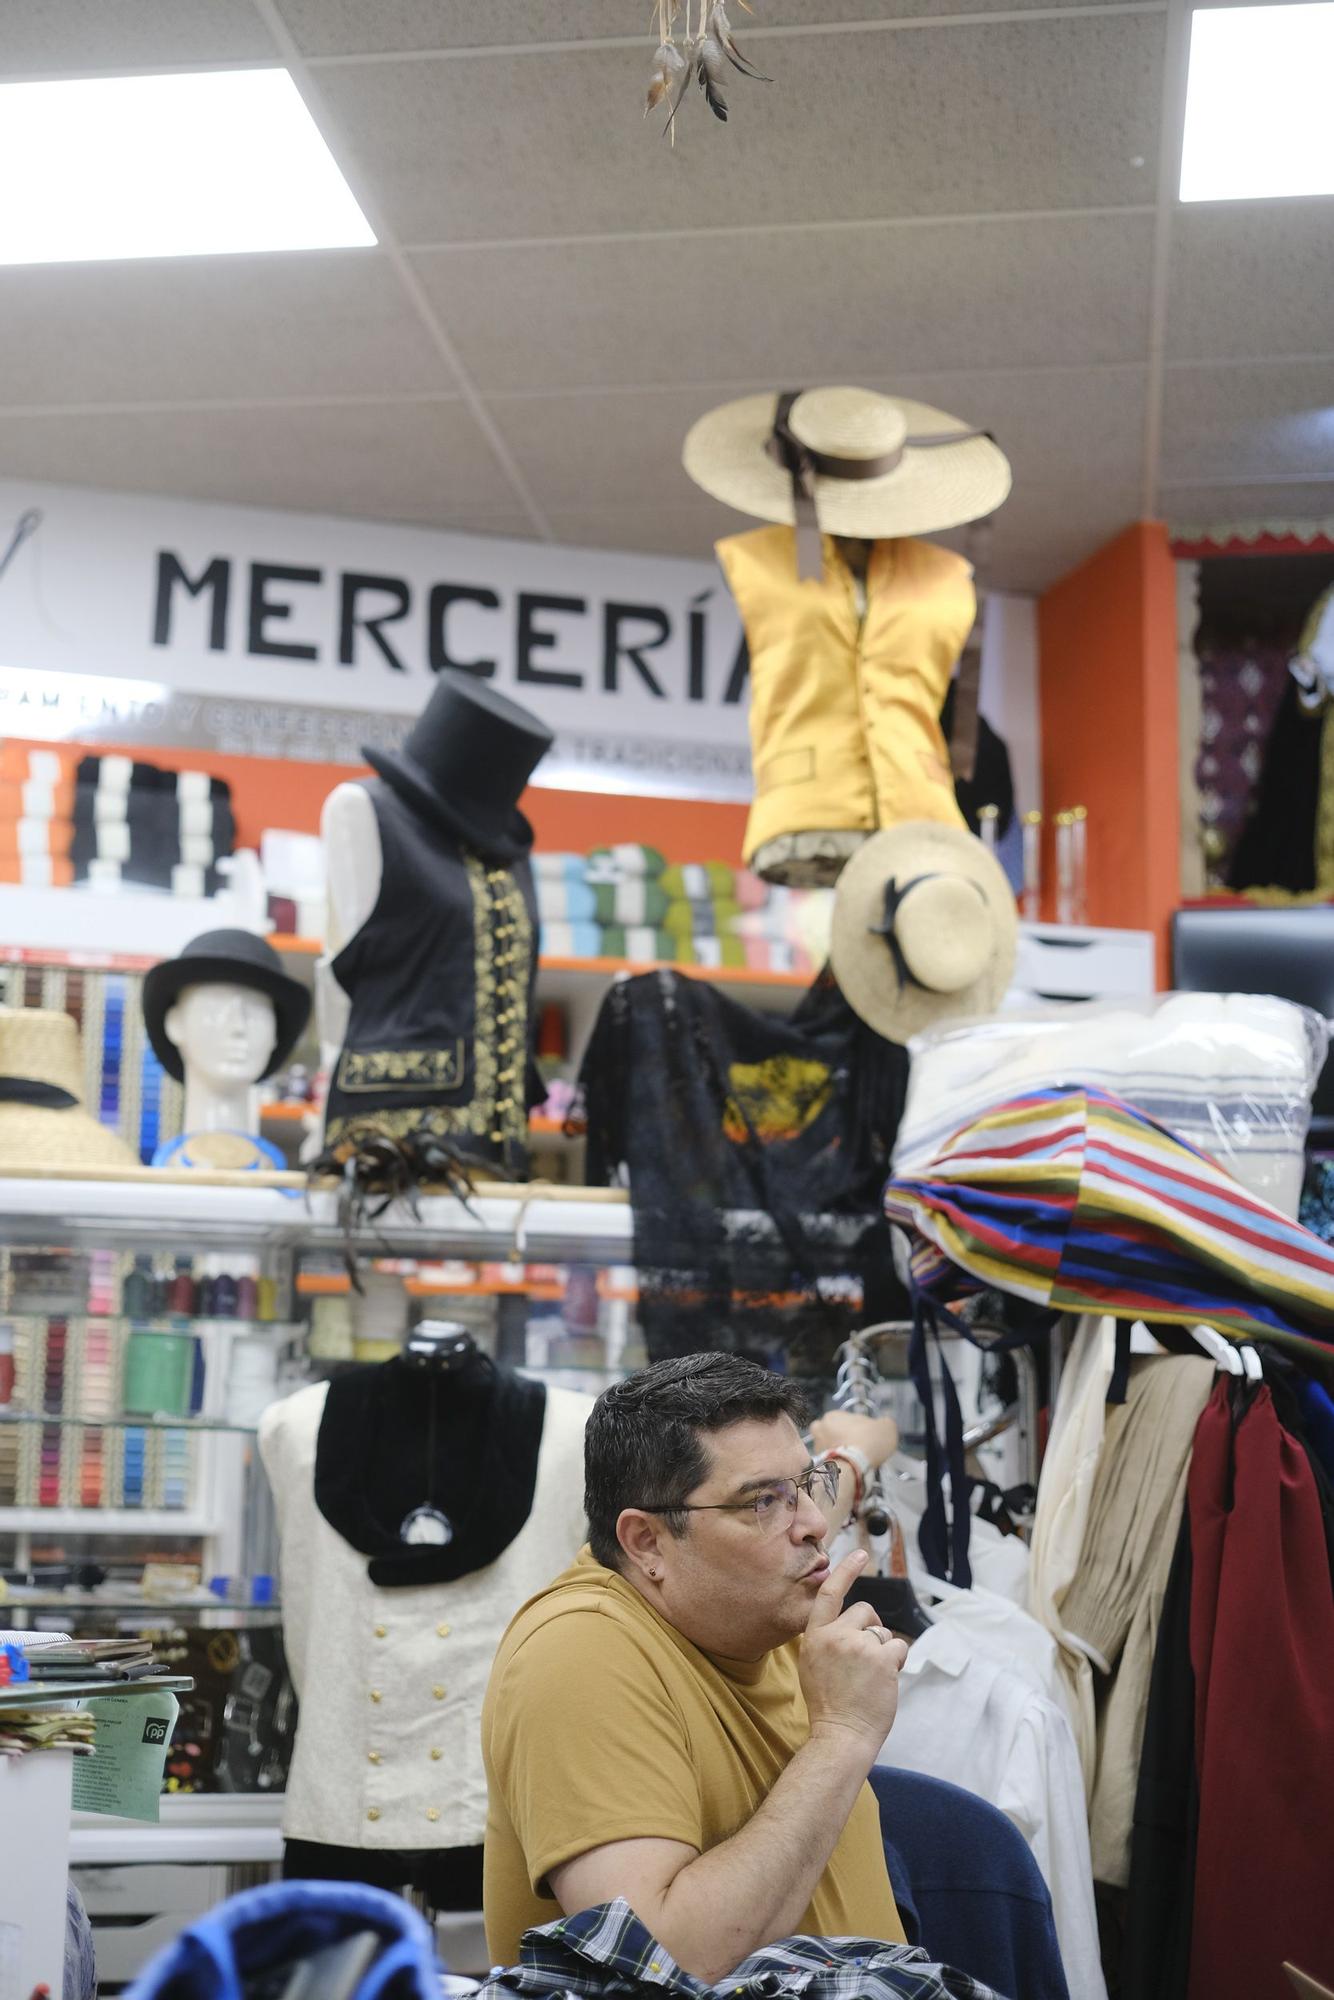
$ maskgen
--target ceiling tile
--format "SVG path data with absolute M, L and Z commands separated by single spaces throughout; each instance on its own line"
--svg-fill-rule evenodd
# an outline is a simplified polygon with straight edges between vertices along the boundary
M 1115 537 L 1141 514 L 1139 486 L 1051 484 L 1017 489 L 996 516 L 988 574 L 989 583 L 996 589 L 1032 594 L 1044 591 Z M 958 530 L 932 538 L 962 549 L 966 544 L 966 531 Z
M 1165 379 L 1161 478 L 1179 484 L 1218 479 L 1244 484 L 1277 475 L 1320 481 L 1328 477 L 1334 457 L 1334 361 L 1206 368 L 1168 368 Z
M 681 464 L 681 441 L 693 420 L 726 396 L 704 386 L 636 396 L 569 395 L 494 401 L 489 408 L 539 505 L 549 510 L 597 511 L 611 508 L 697 510 L 713 507 L 687 477 Z
M 1304 523 L 1334 520 L 1334 479 L 1323 482 L 1277 482 L 1267 485 L 1222 485 L 1198 487 L 1163 487 L 1159 497 L 1159 513 L 1174 532 L 1222 525 Z
M 661 229 L 674 223 L 746 224 L 840 217 L 965 213 L 1141 203 L 1153 198 L 1163 16 L 1108 14 L 1094 7 L 1070 18 L 950 27 L 899 34 L 854 33 L 783 40 L 774 89 L 737 79 L 732 122 L 720 130 L 694 92 L 674 150 L 641 115 L 644 57 L 632 48 L 433 62 L 395 61 L 327 69 L 319 80 L 333 123 L 332 142 L 377 190 L 382 211 L 401 242 L 426 243 Z
M 1139 513 L 1135 489 L 1053 488 L 1022 501 L 1016 496 L 997 517 L 988 576 L 991 587 L 1028 594 L 1043 591 L 1121 531 Z M 717 539 L 756 524 L 706 500 L 682 501 L 673 492 L 646 506 L 575 506 L 550 509 L 550 524 L 560 543 L 706 559 Z M 963 548 L 965 530 L 931 538 Z
M 624 0 L 376 0 L 372 7 L 363 0 L 278 0 L 280 10 L 302 50 L 313 56 L 436 50 L 635 35 L 649 17 L 649 0 L 628 9 Z M 651 50 L 651 37 L 646 29 L 642 40 Z
M 636 15 L 620 0 L 377 0 L 372 8 L 363 0 L 279 0 L 280 9 L 303 51 L 313 56 L 342 56 L 365 53 L 414 52 L 632 36 L 651 50 L 652 31 L 638 32 L 650 11 L 646 0 Z M 748 36 L 755 44 L 758 65 L 767 27 L 877 21 L 961 11 L 959 0 L 758 0 L 753 21 L 739 4 L 731 7 L 732 26 L 749 54 Z M 967 12 L 1010 10 L 1016 0 L 971 0 Z M 1045 5 L 1048 0 L 1017 0 L 1020 7 Z
M 1334 202 L 1334 198 L 1297 201 L 1260 201 L 1215 208 L 1180 207 L 1173 219 L 1167 350 L 1180 359 L 1265 358 L 1291 354 L 1334 354 Z
M 462 403 L 424 403 L 214 411 L 102 413 L 55 417 L 0 415 L 0 459 L 8 477 L 175 495 L 182 497 L 532 536 L 532 530 L 481 432 Z
M 874 226 L 564 246 L 420 253 L 414 261 L 466 367 L 486 390 L 513 391 L 717 380 L 766 383 L 886 376 L 890 370 L 1139 361 L 1147 341 L 1152 218 L 1111 216 L 904 228 Z
M 67 73 L 86 74 L 96 70 L 244 60 L 276 61 L 276 46 L 250 0 L 149 0 L 0 0 L 0 75 Z
M 699 496 L 699 505 L 666 503 L 637 508 L 596 506 L 558 508 L 547 515 L 555 539 L 560 544 L 582 548 L 607 549 L 708 560 L 716 540 L 756 524 Z
M 1133 488 L 1142 474 L 1147 377 L 1143 368 L 1102 369 L 1074 368 L 1044 371 L 904 376 L 900 381 L 869 384 L 902 392 L 946 410 L 992 432 L 1009 457 L 1013 468 L 1016 498 L 1052 486 Z
M 491 411 L 540 506 L 553 510 L 699 506 L 701 498 L 680 466 L 681 443 L 693 419 L 733 393 L 702 386 L 640 396 L 566 395 L 494 400 Z M 1041 491 L 1051 484 L 1133 486 L 1141 463 L 1144 388 L 1141 370 L 1079 371 L 1051 375 L 906 377 L 896 383 L 869 381 L 867 386 L 899 389 L 996 432 L 1015 470 L 1016 494 Z
M 454 382 L 385 258 L 371 251 L 14 267 L 0 270 L 0 406 L 296 396 L 453 389 Z

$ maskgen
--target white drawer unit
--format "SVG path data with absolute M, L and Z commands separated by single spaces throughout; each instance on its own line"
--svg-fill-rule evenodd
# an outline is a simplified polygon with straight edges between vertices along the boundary
M 93 1931 L 100 1989 L 130 1983 L 161 1948 L 230 1894 L 229 1869 L 219 1865 L 148 1865 L 74 1867 L 70 1873 L 86 1907 Z
M 1153 996 L 1157 988 L 1154 934 L 1150 932 L 1021 922 L 1015 970 L 1008 1003 L 1027 1004 L 1034 1000 L 1075 1001 L 1098 999 L 1135 999 Z

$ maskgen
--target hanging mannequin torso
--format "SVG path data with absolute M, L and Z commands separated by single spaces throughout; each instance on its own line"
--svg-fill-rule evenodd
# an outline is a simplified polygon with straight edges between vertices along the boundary
M 746 859 L 767 879 L 810 886 L 831 883 L 864 838 L 881 826 L 916 818 L 962 825 L 939 715 L 952 674 L 974 620 L 976 601 L 969 563 L 946 549 L 918 540 L 824 542 L 824 573 L 818 581 L 798 579 L 793 530 L 769 526 L 723 540 L 716 549 L 746 630 L 751 660 L 750 720 L 756 791 L 745 841 Z

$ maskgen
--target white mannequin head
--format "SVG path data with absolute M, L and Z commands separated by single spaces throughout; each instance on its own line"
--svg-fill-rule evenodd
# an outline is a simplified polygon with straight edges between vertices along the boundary
M 268 1067 L 277 1039 L 276 1012 L 271 998 L 253 988 L 230 982 L 203 982 L 186 987 L 164 1018 L 164 1030 L 181 1054 L 185 1075 L 186 1131 L 225 1128 L 248 1130 L 254 1125 L 253 1088 Z

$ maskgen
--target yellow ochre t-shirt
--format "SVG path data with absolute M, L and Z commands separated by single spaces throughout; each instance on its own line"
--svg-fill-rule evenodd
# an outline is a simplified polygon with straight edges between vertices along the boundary
M 597 1846 L 629 1838 L 664 1837 L 707 1851 L 734 1835 L 750 1819 L 808 1735 L 808 1716 L 798 1677 L 796 1640 L 749 1664 L 707 1656 L 667 1623 L 621 1576 L 597 1563 L 586 1546 L 571 1567 L 517 1613 L 498 1648 L 481 1717 L 488 1792 L 484 1900 L 488 1950 L 495 1965 L 515 1964 L 523 1931 L 561 1916 L 548 1884 L 550 1871 Z M 902 1943 L 904 1934 L 886 1871 L 875 1794 L 864 1785 L 800 1925 L 800 1932 L 825 1936 L 858 1935 Z

